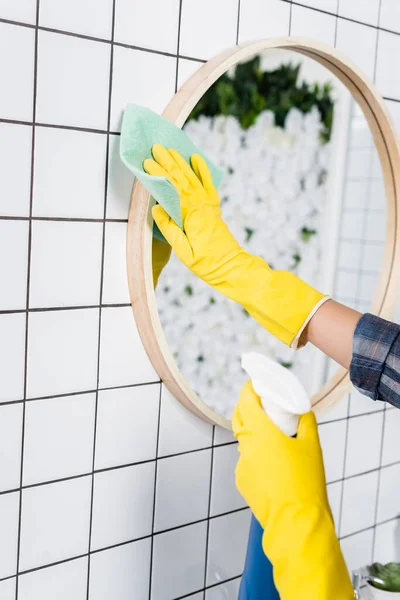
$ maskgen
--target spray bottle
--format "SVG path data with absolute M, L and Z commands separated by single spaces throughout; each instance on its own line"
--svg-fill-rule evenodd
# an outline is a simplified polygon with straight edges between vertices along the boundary
M 249 352 L 242 355 L 242 367 L 250 377 L 255 392 L 260 396 L 263 408 L 275 424 L 288 436 L 295 436 L 298 428 L 299 415 L 307 413 L 311 408 L 310 400 L 303 386 L 293 373 L 275 361 L 257 352 Z M 263 552 L 262 543 L 263 530 L 257 520 L 252 515 L 245 565 L 239 592 L 238 600 L 279 600 L 279 595 L 274 584 L 272 565 Z

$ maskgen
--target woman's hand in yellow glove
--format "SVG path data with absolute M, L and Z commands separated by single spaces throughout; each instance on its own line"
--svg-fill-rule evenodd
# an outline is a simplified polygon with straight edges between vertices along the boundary
M 269 418 L 262 409 L 260 399 L 253 390 L 251 383 L 247 382 L 243 388 L 232 419 L 234 433 L 238 440 L 240 457 L 236 469 L 236 485 L 264 530 L 263 548 L 273 566 L 275 583 L 282 600 L 349 600 L 355 596 L 339 545 L 327 496 L 324 468 L 315 415 L 311 412 L 301 416 L 296 439 L 286 436 Z
M 157 286 L 159 277 L 162 271 L 168 262 L 170 258 L 171 254 L 171 246 L 167 243 L 157 238 L 153 237 L 152 242 L 152 265 L 153 277 L 154 289 Z
M 153 216 L 160 230 L 180 260 L 194 273 L 224 295 L 238 302 L 264 327 L 286 344 L 296 346 L 301 332 L 310 317 L 325 299 L 324 295 L 315 290 L 288 271 L 273 271 L 261 257 L 251 255 L 239 245 L 222 218 L 219 198 L 206 163 L 200 155 L 193 154 L 190 166 L 176 150 L 167 150 L 159 144 L 152 147 L 153 159 L 147 159 L 144 163 L 145 171 L 153 176 L 166 177 L 179 192 L 183 226 L 183 230 L 172 220 L 160 205 L 153 206 Z

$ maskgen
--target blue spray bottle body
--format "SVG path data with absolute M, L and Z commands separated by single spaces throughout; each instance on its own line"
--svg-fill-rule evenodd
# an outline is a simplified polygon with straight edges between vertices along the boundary
M 279 428 L 286 434 L 290 436 L 296 436 L 298 424 L 298 415 L 308 412 L 311 407 L 309 398 L 304 388 L 295 375 L 285 368 L 262 354 L 252 352 L 242 355 L 242 366 L 251 379 L 254 390 L 260 396 L 264 410 Z M 279 594 L 274 583 L 272 565 L 264 553 L 262 546 L 263 529 L 253 514 L 251 522 L 245 564 L 240 587 L 238 600 L 279 600 Z

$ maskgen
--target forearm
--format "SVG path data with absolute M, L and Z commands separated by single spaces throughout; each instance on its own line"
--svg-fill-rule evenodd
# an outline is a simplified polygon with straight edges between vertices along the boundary
M 316 501 L 315 504 L 300 504 L 280 513 L 275 521 L 272 515 L 268 520 L 264 531 L 263 542 L 263 549 L 273 565 L 275 583 L 282 600 L 308 600 L 312 599 L 325 600 L 351 600 L 354 596 L 351 580 L 341 551 L 330 511 L 325 507 L 319 506 Z
M 344 367 L 348 369 L 350 365 L 352 358 L 353 339 L 356 326 L 362 315 L 361 313 L 333 300 L 329 300 L 320 307 L 312 318 L 303 332 L 301 338 L 301 345 L 310 342 L 328 356 Z

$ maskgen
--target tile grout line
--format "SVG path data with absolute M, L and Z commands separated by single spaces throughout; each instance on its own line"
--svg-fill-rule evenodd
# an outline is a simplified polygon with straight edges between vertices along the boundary
M 15 600 L 18 600 L 19 586 L 19 577 L 21 554 L 22 522 L 22 511 L 24 456 L 25 444 L 25 430 L 28 366 L 28 339 L 29 317 L 30 280 L 31 264 L 32 242 L 32 223 L 30 220 L 28 231 L 28 241 L 26 285 L 26 306 L 25 329 L 24 370 L 24 390 L 22 408 L 21 439 L 20 476 L 19 499 L 16 566 Z M 38 49 L 39 37 L 38 26 L 39 22 L 40 0 L 36 0 L 36 12 L 35 16 L 36 20 L 35 28 L 34 49 L 33 80 L 32 130 L 31 147 L 31 165 L 30 180 L 29 213 L 30 217 L 32 216 L 33 204 L 34 180 L 35 137 L 36 108 L 37 100 Z
M 108 105 L 106 151 L 105 162 L 104 185 L 103 229 L 102 234 L 101 273 L 99 295 L 98 335 L 96 391 L 95 400 L 94 416 L 93 449 L 91 483 L 90 511 L 89 516 L 88 550 L 87 569 L 87 581 L 86 600 L 89 600 L 90 594 L 91 552 L 93 525 L 94 495 L 95 481 L 95 468 L 97 427 L 99 392 L 100 373 L 101 343 L 102 307 L 104 277 L 106 225 L 107 205 L 109 170 L 110 142 L 111 108 L 112 100 L 113 70 L 116 0 L 112 0 L 111 37 L 109 73 Z
M 374 513 L 374 523 L 372 536 L 371 555 L 370 559 L 372 563 L 375 551 L 376 539 L 376 534 L 378 515 L 381 479 L 383 454 L 386 422 L 386 404 L 383 412 L 383 416 L 381 430 L 381 442 L 379 458 L 379 465 L 377 477 L 377 485 L 375 502 Z M 375 84 L 376 81 L 378 55 L 379 49 L 380 25 L 382 6 L 382 0 L 379 0 L 378 19 L 378 27 L 376 39 L 374 67 L 373 80 Z M 361 247 L 365 249 L 365 242 Z M 371 200 L 371 191 L 368 199 Z
M 161 413 L 162 391 L 162 384 L 160 381 L 159 386 L 158 416 L 157 419 L 157 429 L 156 444 L 154 466 L 154 483 L 153 502 L 152 523 L 151 530 L 150 553 L 149 580 L 149 600 L 151 600 L 152 586 L 152 574 L 154 555 L 154 536 L 156 504 L 157 485 L 158 463 L 159 441 L 160 429 Z
M 178 24 L 177 39 L 176 56 L 176 60 L 175 83 L 175 95 L 177 92 L 178 88 L 179 70 L 180 48 L 181 25 L 183 0 L 179 0 Z
M 206 523 L 206 536 L 205 553 L 204 576 L 204 582 L 203 586 L 204 588 L 203 600 L 206 600 L 206 594 L 207 578 L 208 566 L 209 544 L 210 523 L 211 519 L 210 513 L 211 513 L 212 486 L 213 477 L 214 459 L 214 451 L 215 431 L 216 427 L 214 424 L 212 432 L 211 448 L 210 467 L 209 494 L 208 501 Z
M 236 45 L 239 45 L 240 29 L 240 24 L 241 6 L 241 0 L 238 0 L 237 13 L 237 21 L 236 40 Z
M 27 569 L 20 572 L 20 575 L 23 575 L 47 569 L 59 565 L 85 558 L 89 555 L 85 553 L 76 555 L 50 563 L 48 563 Z M 131 539 L 90 551 L 91 555 L 109 551 L 114 549 L 150 539 L 152 535 L 149 535 Z M 208 521 L 206 518 L 200 520 L 177 526 L 154 534 L 156 536 L 160 535 Z M 247 510 L 249 510 L 247 506 L 239 509 L 216 515 L 209 518 L 212 520 L 216 519 Z M 373 529 L 374 526 L 369 526 L 353 532 L 339 538 L 342 540 L 352 537 L 369 530 Z M 400 516 L 396 516 L 380 521 L 377 525 L 379 526 L 400 520 Z M 239 575 L 210 585 L 200 589 L 200 591 L 211 588 L 241 576 Z M 16 577 L 16 574 L 0 578 L 0 582 L 6 581 Z M 197 593 L 196 591 L 191 591 L 188 596 Z
M 157 459 L 153 458 L 145 460 L 99 468 L 89 472 L 80 473 L 75 475 L 66 476 L 61 478 L 41 481 L 24 485 L 21 487 L 13 488 L 0 491 L 0 496 L 4 496 L 22 490 L 37 488 L 89 477 L 93 474 L 97 474 L 126 469 L 146 464 L 155 463 Z M 383 464 L 370 470 L 359 472 L 337 479 L 326 481 L 328 486 L 360 477 L 382 470 L 394 467 L 400 465 L 400 460 L 385 464 Z M 217 448 L 222 448 L 228 446 L 233 446 L 237 442 L 228 442 L 215 446 L 211 446 L 158 457 L 157 462 L 196 453 L 214 450 Z M 221 516 L 222 513 L 217 515 Z
M 348 401 L 346 423 L 346 428 L 344 448 L 344 453 L 342 475 L 342 479 L 341 477 L 342 484 L 340 496 L 339 514 L 337 529 L 338 536 L 339 538 L 342 526 L 344 495 L 345 481 L 346 479 L 345 474 L 346 470 L 347 450 L 348 446 L 349 424 L 350 420 L 349 418 L 351 399 L 351 395 L 349 392 L 348 397 Z

